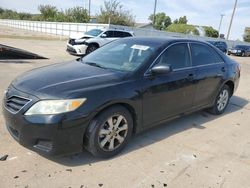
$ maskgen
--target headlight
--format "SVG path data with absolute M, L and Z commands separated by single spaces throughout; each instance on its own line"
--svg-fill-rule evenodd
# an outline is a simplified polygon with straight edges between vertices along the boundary
M 34 104 L 25 114 L 26 115 L 41 115 L 39 114 L 47 115 L 58 114 L 73 111 L 75 110 L 83 104 L 86 100 L 86 98 L 82 98 L 84 99 L 77 99 L 59 100 L 46 100 L 40 101 Z
M 241 50 L 237 50 L 237 52 L 241 52 Z

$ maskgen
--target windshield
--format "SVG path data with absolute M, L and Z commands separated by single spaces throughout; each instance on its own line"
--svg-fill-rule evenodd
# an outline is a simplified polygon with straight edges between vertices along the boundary
M 90 65 L 105 68 L 122 71 L 130 72 L 135 70 L 141 66 L 155 51 L 160 45 L 160 43 L 153 43 L 150 41 L 145 41 L 136 39 L 132 38 L 134 39 L 124 39 L 115 41 L 100 48 L 83 58 L 82 57 L 82 62 Z
M 84 33 L 87 35 L 96 36 L 97 36 L 103 32 L 102 30 L 98 29 L 93 29 L 91 30 L 90 30 Z

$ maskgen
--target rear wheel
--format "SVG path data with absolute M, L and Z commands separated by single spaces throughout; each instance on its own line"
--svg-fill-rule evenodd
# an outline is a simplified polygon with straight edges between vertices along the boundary
M 121 106 L 114 106 L 102 112 L 92 121 L 87 132 L 86 138 L 86 149 L 96 157 L 106 158 L 111 157 L 119 153 L 126 145 L 128 141 L 131 136 L 133 127 L 133 121 L 131 116 L 128 110 Z
M 98 48 L 98 46 L 94 44 L 90 44 L 87 49 L 86 52 L 86 54 L 88 54 L 94 51 Z
M 209 112 L 213 114 L 218 115 L 222 114 L 225 110 L 229 102 L 230 96 L 231 96 L 230 91 L 230 89 L 228 85 L 224 85 L 220 91 L 214 103 L 213 107 L 209 109 Z

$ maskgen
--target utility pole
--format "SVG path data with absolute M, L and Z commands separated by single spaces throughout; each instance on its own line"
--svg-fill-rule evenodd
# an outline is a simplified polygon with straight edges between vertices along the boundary
M 239 0 L 235 0 L 235 2 L 232 15 L 231 17 L 230 24 L 228 30 L 227 37 L 227 41 L 229 39 L 231 28 L 234 16 L 237 4 L 237 1 Z
M 220 31 L 223 18 L 225 15 L 223 14 L 221 14 L 221 17 L 218 30 L 218 39 L 220 36 Z
M 153 27 L 155 23 L 155 16 L 156 12 L 157 0 L 155 0 L 154 8 L 153 19 Z
M 89 0 L 89 9 L 88 7 L 89 13 L 89 19 L 91 16 L 91 0 Z

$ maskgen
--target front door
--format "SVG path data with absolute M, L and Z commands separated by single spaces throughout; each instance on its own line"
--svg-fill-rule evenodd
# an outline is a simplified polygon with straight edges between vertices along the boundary
M 160 64 L 167 64 L 172 66 L 173 71 L 165 75 L 145 76 L 144 81 L 145 85 L 143 89 L 143 122 L 144 126 L 149 126 L 158 122 L 163 121 L 171 117 L 182 113 L 192 108 L 192 104 L 195 90 L 195 84 L 193 80 L 195 72 L 191 65 L 190 59 L 190 55 L 187 43 L 179 43 L 173 45 L 165 50 L 165 51 L 156 61 L 155 65 Z

